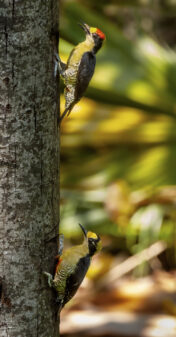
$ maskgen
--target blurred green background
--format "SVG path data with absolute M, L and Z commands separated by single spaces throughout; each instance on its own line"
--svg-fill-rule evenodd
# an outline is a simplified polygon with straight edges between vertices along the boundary
M 160 256 L 161 267 L 167 270 L 174 269 L 176 262 L 176 208 L 176 69 L 176 4 L 174 0 L 135 0 L 131 1 L 125 0 L 98 1 L 88 0 L 80 1 L 62 0 L 60 6 L 60 36 L 59 55 L 65 63 L 72 48 L 84 39 L 84 33 L 77 24 L 83 21 L 94 27 L 100 28 L 106 35 L 106 40 L 103 47 L 97 54 L 97 63 L 95 73 L 84 98 L 76 105 L 69 117 L 64 119 L 61 128 L 61 224 L 60 231 L 64 233 L 67 238 L 71 238 L 74 243 L 80 240 L 81 235 L 78 223 L 82 223 L 87 228 L 100 234 L 103 239 L 104 252 L 113 256 L 124 253 L 128 256 L 143 250 L 159 240 L 166 242 L 168 248 Z M 138 274 L 143 275 L 151 272 L 151 267 L 147 264 L 142 268 L 138 268 Z M 61 112 L 64 108 L 63 85 L 61 82 Z

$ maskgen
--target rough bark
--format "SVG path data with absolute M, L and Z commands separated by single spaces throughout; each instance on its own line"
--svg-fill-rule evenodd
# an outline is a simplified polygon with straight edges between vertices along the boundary
M 0 289 L 1 293 L 0 302 L 0 337 L 32 337 L 39 336 L 54 337 L 58 335 L 58 329 L 56 319 L 57 308 L 54 302 L 54 295 L 48 286 L 42 272 L 47 271 L 52 272 L 54 257 L 57 253 L 57 237 L 59 218 L 59 133 L 57 122 L 59 95 L 57 81 L 54 77 L 54 46 L 53 33 L 57 23 L 58 14 L 57 0 L 0 0 L 0 7 L 0 159 Z

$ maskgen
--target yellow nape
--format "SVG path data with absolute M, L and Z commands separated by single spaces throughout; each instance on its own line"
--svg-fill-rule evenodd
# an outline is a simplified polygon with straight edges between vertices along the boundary
M 89 231 L 87 234 L 87 238 L 89 238 L 98 239 L 98 238 L 97 234 Z
M 90 29 L 90 33 L 96 33 L 97 29 L 98 28 L 92 27 Z

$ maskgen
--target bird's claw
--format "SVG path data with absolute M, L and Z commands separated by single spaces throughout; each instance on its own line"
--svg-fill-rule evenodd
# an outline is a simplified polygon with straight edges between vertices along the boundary
M 59 55 L 55 52 L 54 68 L 54 77 L 58 76 L 57 75 L 57 72 L 60 72 L 60 68 L 59 63 L 60 63 L 60 59 Z
M 58 53 L 55 52 L 55 59 L 54 74 L 55 78 L 57 74 L 58 71 L 60 75 L 64 78 L 64 73 L 66 68 L 66 64 L 62 62 L 58 54 Z
M 58 63 L 62 61 L 61 60 L 58 54 L 58 53 L 55 52 L 56 63 L 57 61 Z
M 47 272 L 43 272 L 43 273 L 48 279 L 48 283 L 49 287 L 52 287 L 53 285 L 53 278 L 51 274 Z

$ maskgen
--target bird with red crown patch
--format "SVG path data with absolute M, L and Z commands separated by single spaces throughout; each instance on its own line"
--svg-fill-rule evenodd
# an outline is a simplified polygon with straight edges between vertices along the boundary
M 58 56 L 58 66 L 60 74 L 64 81 L 65 85 L 65 89 L 64 93 L 65 97 L 65 110 L 61 116 L 60 121 L 66 116 L 64 115 L 69 115 L 74 106 L 81 98 L 86 90 L 91 79 L 94 73 L 96 61 L 95 55 L 101 47 L 105 38 L 105 34 L 98 28 L 90 27 L 85 23 L 80 24 L 86 35 L 86 37 L 84 41 L 80 43 L 72 50 L 68 59 L 67 64 L 64 64 Z

